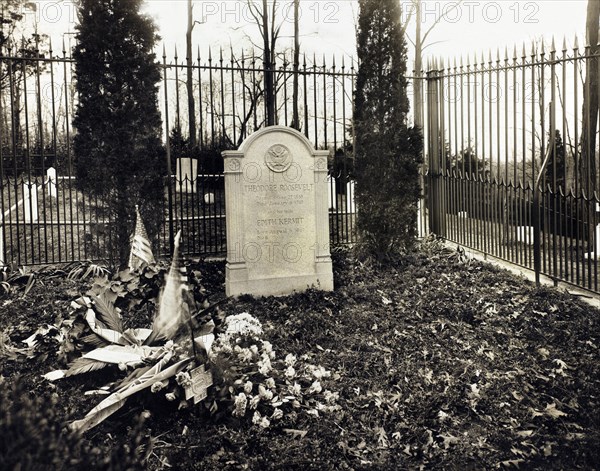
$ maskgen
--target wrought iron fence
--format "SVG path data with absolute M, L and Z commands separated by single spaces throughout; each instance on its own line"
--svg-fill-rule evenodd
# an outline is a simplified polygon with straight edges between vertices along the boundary
M 598 245 L 600 241 L 600 220 L 597 129 L 599 84 L 592 71 L 598 67 L 598 49 L 587 46 L 581 50 L 575 41 L 569 48 L 565 40 L 561 50 L 540 40 L 529 48 L 468 59 L 462 58 L 451 63 L 431 62 L 426 73 L 426 95 L 427 189 L 424 199 L 428 208 L 427 223 L 431 231 L 451 241 L 535 271 L 537 281 L 543 274 L 556 282 L 563 281 L 598 292 Z
M 284 58 L 266 72 L 255 53 L 243 53 L 237 58 L 231 51 L 227 60 L 221 49 L 216 60 L 210 52 L 205 62 L 198 56 L 194 62 L 180 61 L 176 53 L 172 62 L 163 55 L 160 109 L 163 117 L 164 142 L 172 169 L 171 175 L 165 175 L 164 224 L 157 241 L 157 253 L 171 253 L 172 234 L 180 228 L 186 234 L 183 250 L 188 256 L 225 253 L 225 211 L 221 151 L 238 146 L 249 134 L 265 125 L 264 73 L 272 73 L 275 85 L 276 124 L 291 125 L 294 115 L 293 98 L 297 104 L 298 127 L 319 149 L 330 149 L 330 223 L 332 244 L 341 244 L 354 242 L 354 205 L 352 201 L 352 145 L 351 141 L 352 95 L 355 78 L 354 68 L 344 64 L 327 66 L 324 57 L 321 63 L 305 58 L 296 69 Z M 78 96 L 73 80 L 73 61 L 63 44 L 62 53 L 56 54 L 51 45 L 46 50 L 26 56 L 15 50 L 0 50 L 0 199 L 2 214 L 0 229 L 0 260 L 6 264 L 27 265 L 105 259 L 112 235 L 110 218 L 102 201 L 88 196 L 84 188 L 78 187 L 75 178 L 76 157 L 72 149 L 73 128 L 71 122 Z M 186 89 L 187 71 L 191 70 L 194 111 L 196 146 L 190 146 L 189 103 Z M 177 159 L 193 157 L 198 164 L 193 174 L 177 171 Z M 298 94 L 294 93 L 294 77 L 298 78 Z

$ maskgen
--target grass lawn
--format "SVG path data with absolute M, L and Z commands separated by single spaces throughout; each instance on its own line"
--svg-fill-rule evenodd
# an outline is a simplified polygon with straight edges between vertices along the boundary
M 271 342 L 279 359 L 291 354 L 323 367 L 332 374 L 322 380 L 323 389 L 338 395 L 335 409 L 323 412 L 300 407 L 265 427 L 252 423 L 252 416 L 235 417 L 213 392 L 201 406 L 181 410 L 157 394 L 142 394 L 84 436 L 68 453 L 48 446 L 41 430 L 59 430 L 63 423 L 83 417 L 100 399 L 82 393 L 100 386 L 120 372 L 101 370 L 50 383 L 40 375 L 64 366 L 55 341 L 42 341 L 34 355 L 10 355 L 11 349 L 45 323 L 54 324 L 71 316 L 71 302 L 87 290 L 92 281 L 74 281 L 58 270 L 46 269 L 25 297 L 19 284 L 0 301 L 0 372 L 0 469 L 22 462 L 25 469 L 76 469 L 96 467 L 155 469 L 300 469 L 304 470 L 371 469 L 600 469 L 600 312 L 568 295 L 546 288 L 538 288 L 504 271 L 479 262 L 467 260 L 431 241 L 394 264 L 382 265 L 361 262 L 346 251 L 334 253 L 335 292 L 314 291 L 283 297 L 227 299 L 220 309 L 225 316 L 247 312 L 261 320 L 265 339 Z M 201 283 L 211 300 L 224 297 L 224 262 L 204 262 L 188 266 L 201 275 Z M 149 327 L 152 303 L 122 313 L 124 321 L 140 327 Z

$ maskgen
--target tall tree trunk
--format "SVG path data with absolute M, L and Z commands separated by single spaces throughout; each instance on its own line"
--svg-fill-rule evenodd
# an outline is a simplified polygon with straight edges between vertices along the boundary
M 292 99 L 293 113 L 291 127 L 295 129 L 300 130 L 299 114 L 298 109 L 298 98 L 299 76 L 299 59 L 300 53 L 299 30 L 299 0 L 294 0 L 294 46 L 293 69 L 293 95 Z
M 421 2 L 416 2 L 416 23 L 415 46 L 414 74 L 416 78 L 413 82 L 414 98 L 414 104 L 415 108 L 414 113 L 415 126 L 423 129 L 424 124 L 423 119 L 422 85 L 422 82 L 420 78 L 422 69 L 422 49 L 421 26 L 422 19 Z
M 191 148 L 195 148 L 197 144 L 196 129 L 196 124 L 195 103 L 193 93 L 193 81 L 192 58 L 192 33 L 194 25 L 193 20 L 193 13 L 192 0 L 188 0 L 187 22 L 186 43 L 186 57 L 187 73 L 186 82 L 188 102 L 189 141 Z
M 275 121 L 274 90 L 272 63 L 272 53 L 270 45 L 269 22 L 267 0 L 263 0 L 263 5 L 262 18 L 263 28 L 264 56 L 263 60 L 264 66 L 264 75 L 265 91 L 266 115 L 267 126 L 274 125 Z
M 598 57 L 587 57 L 586 62 L 586 77 L 584 87 L 584 97 L 582 118 L 581 161 L 580 159 L 581 171 L 580 177 L 581 187 L 585 192 L 587 197 L 591 199 L 596 188 L 596 164 L 595 159 L 597 124 L 599 110 L 598 81 Z M 595 56 L 599 51 L 598 45 L 600 14 L 600 2 L 596 0 L 588 0 L 586 22 L 586 44 L 589 48 L 588 55 Z M 588 223 L 588 241 L 592 242 L 596 231 L 593 226 L 595 218 L 595 204 L 593 200 L 587 205 Z

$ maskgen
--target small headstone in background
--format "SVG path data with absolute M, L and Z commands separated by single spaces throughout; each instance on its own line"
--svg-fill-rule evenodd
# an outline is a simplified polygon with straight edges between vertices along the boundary
M 5 266 L 4 261 L 4 238 L 3 227 L 0 226 L 0 267 L 4 267 Z
M 523 243 L 531 245 L 535 244 L 534 243 L 534 228 L 531 226 L 517 226 L 517 241 Z
M 198 160 L 191 158 L 178 158 L 177 161 L 175 179 L 175 188 L 177 192 L 188 193 L 196 193 L 196 186 L 198 171 Z
M 355 194 L 355 180 L 349 180 L 346 186 L 346 212 L 352 214 L 356 213 L 356 206 L 354 198 Z
M 47 179 L 48 196 L 53 197 L 57 197 L 57 173 L 55 167 L 48 168 L 46 173 Z
M 215 197 L 214 193 L 210 192 L 208 192 L 204 194 L 204 200 L 205 204 L 207 204 L 211 205 L 215 203 Z
M 327 183 L 328 205 L 329 209 L 337 210 L 337 201 L 336 180 L 331 175 L 327 175 Z
M 23 185 L 23 197 L 24 219 L 25 222 L 36 222 L 38 219 L 38 204 L 37 185 L 24 182 Z

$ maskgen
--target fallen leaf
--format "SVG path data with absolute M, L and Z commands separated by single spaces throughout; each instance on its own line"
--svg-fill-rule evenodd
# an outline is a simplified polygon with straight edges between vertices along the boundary
M 568 376 L 565 372 L 565 370 L 571 368 L 562 360 L 558 359 L 554 359 L 553 362 L 557 364 L 559 368 L 554 369 L 555 372 L 563 376 Z
M 289 434 L 292 438 L 296 438 L 301 439 L 305 437 L 307 433 L 307 431 L 305 430 L 291 429 L 283 429 L 284 433 Z
M 389 448 L 389 440 L 386 432 L 384 428 L 382 427 L 375 427 L 375 432 L 377 439 L 378 446 L 381 448 Z
M 459 441 L 458 437 L 448 434 L 449 435 L 441 434 L 440 433 L 439 437 L 443 439 L 443 445 L 445 450 L 446 450 L 452 445 L 456 445 Z
M 520 468 L 520 464 L 524 462 L 524 459 L 516 459 L 514 460 L 508 460 L 500 462 L 500 465 L 504 466 L 509 468 L 512 467 Z
M 547 359 L 550 353 L 549 350 L 543 347 L 539 348 L 538 347 L 537 351 L 540 355 L 545 361 Z
M 518 401 L 520 402 L 521 401 L 524 399 L 524 396 L 518 392 L 516 391 L 511 391 L 512 396 Z
M 567 413 L 563 412 L 556 408 L 556 403 L 552 403 L 547 405 L 544 411 L 545 414 L 556 419 L 557 418 L 563 416 L 567 416 Z

